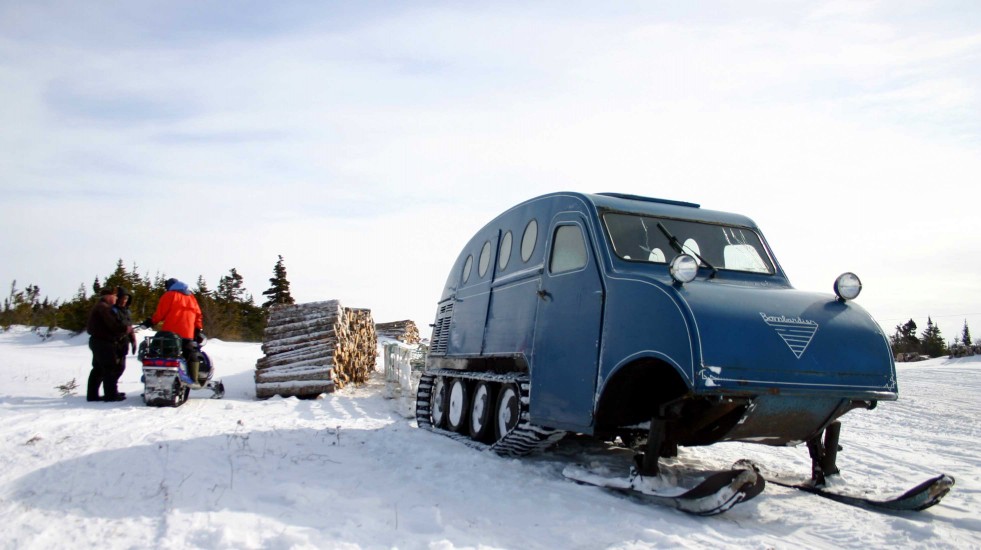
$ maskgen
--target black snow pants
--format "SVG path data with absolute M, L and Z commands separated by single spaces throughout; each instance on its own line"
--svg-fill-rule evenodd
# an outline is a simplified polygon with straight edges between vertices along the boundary
M 87 388 L 87 401 L 100 401 L 99 392 L 99 386 L 105 386 L 105 396 L 116 396 L 116 383 L 121 373 L 117 373 L 117 357 L 115 347 L 113 342 L 90 337 L 89 346 L 93 354 L 92 369 L 89 376 Z

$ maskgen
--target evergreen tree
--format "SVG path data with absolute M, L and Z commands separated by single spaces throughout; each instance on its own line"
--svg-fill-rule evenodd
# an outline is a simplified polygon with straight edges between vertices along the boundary
M 917 325 L 911 318 L 906 324 L 896 326 L 896 331 L 891 338 L 891 345 L 894 355 L 909 353 L 920 353 L 921 344 L 916 334 Z
M 72 299 L 63 303 L 43 297 L 39 286 L 32 284 L 23 289 L 18 289 L 16 281 L 11 282 L 9 296 L 4 299 L 0 315 L 0 327 L 6 328 L 14 324 L 32 326 L 36 328 L 58 327 L 78 333 L 85 330 L 89 315 L 103 288 L 125 287 L 132 295 L 131 309 L 134 321 L 139 321 L 151 316 L 165 290 L 166 275 L 158 273 L 152 278 L 147 275 L 140 275 L 136 263 L 128 270 L 119 258 L 112 273 L 104 277 L 95 277 L 91 285 L 92 294 L 88 293 L 89 285 L 82 283 Z M 202 276 L 198 276 L 197 297 L 204 319 L 205 331 L 211 336 L 230 340 L 261 341 L 266 322 L 266 310 L 256 305 L 244 286 L 244 278 L 233 267 L 228 276 L 222 278 L 217 291 L 211 291 Z
M 231 340 L 256 341 L 261 339 L 266 321 L 265 311 L 254 304 L 253 297 L 245 291 L 243 278 L 233 267 L 227 276 L 223 276 L 219 282 L 217 290 L 212 293 L 215 304 L 211 318 L 211 325 L 216 337 Z
M 271 305 L 292 304 L 296 303 L 290 293 L 290 284 L 287 278 L 287 273 L 284 264 L 283 256 L 279 255 L 278 260 L 274 267 L 274 276 L 269 279 L 271 285 L 270 288 L 261 294 L 268 297 L 267 301 L 261 305 L 262 309 L 268 309 Z
M 197 287 L 195 291 L 196 295 L 202 296 L 210 294 L 210 290 L 208 288 L 206 281 L 203 276 L 199 276 L 196 283 Z
M 130 282 L 128 288 L 132 294 L 132 300 L 130 304 L 131 314 L 136 323 L 152 316 L 156 308 L 158 302 L 163 293 L 163 288 L 159 289 L 155 287 L 149 276 L 140 276 L 137 270 L 135 263 L 129 277 Z
M 103 286 L 110 288 L 117 288 L 121 287 L 131 291 L 129 288 L 131 281 L 129 274 L 125 268 L 122 259 L 118 259 L 115 270 L 107 277 L 105 279 Z
M 89 298 L 86 294 L 86 287 L 81 283 L 76 294 L 71 301 L 63 303 L 58 312 L 58 326 L 67 330 L 77 333 L 83 332 L 86 328 L 89 313 L 94 303 L 96 297 Z
M 939 327 L 932 323 L 932 319 L 928 317 L 928 323 L 927 328 L 923 331 L 921 348 L 922 352 L 928 355 L 932 358 L 939 357 L 947 353 L 947 346 L 941 334 Z
M 11 285 L 9 297 L 4 302 L 4 308 L 0 315 L 0 326 L 7 328 L 14 324 L 30 326 L 37 326 L 42 323 L 45 327 L 53 326 L 56 321 L 54 315 L 57 302 L 51 303 L 46 297 L 42 302 L 39 286 L 30 283 L 22 290 L 18 290 L 15 279 Z
M 219 317 L 219 315 L 213 294 L 203 276 L 199 276 L 197 280 L 195 294 L 200 308 L 202 312 L 204 331 L 209 337 L 224 337 L 216 327 L 216 321 Z
M 219 281 L 218 288 L 215 293 L 215 298 L 219 303 L 230 304 L 238 302 L 242 302 L 245 293 L 244 286 L 244 278 L 239 274 L 235 268 L 231 268 L 229 275 L 222 277 Z
M 971 347 L 973 342 L 971 336 L 967 322 L 965 318 L 965 321 L 962 333 L 961 341 L 960 343 L 966 347 Z

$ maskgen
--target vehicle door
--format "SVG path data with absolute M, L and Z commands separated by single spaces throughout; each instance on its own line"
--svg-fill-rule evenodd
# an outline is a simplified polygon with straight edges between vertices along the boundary
M 592 425 L 604 297 L 604 292 L 597 260 L 585 218 L 576 212 L 556 215 L 551 224 L 538 299 L 538 306 L 534 342 L 530 410 L 532 422 L 550 427 L 580 431 Z
M 450 344 L 450 351 L 454 354 L 477 356 L 482 352 L 484 329 L 486 323 L 492 282 L 496 270 L 494 268 L 499 237 L 495 232 L 485 240 L 475 258 L 474 265 L 465 266 L 464 283 L 456 294 L 455 310 L 453 314 L 453 340 Z

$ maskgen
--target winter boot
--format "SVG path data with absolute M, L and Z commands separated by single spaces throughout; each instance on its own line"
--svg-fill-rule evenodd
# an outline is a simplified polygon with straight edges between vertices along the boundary
M 198 377 L 199 373 L 200 365 L 200 361 L 193 361 L 188 364 L 188 373 L 194 385 L 200 385 Z
M 99 390 L 102 385 L 103 380 L 102 379 L 101 372 L 93 369 L 90 374 L 87 385 L 87 401 L 103 401 L 99 394 Z

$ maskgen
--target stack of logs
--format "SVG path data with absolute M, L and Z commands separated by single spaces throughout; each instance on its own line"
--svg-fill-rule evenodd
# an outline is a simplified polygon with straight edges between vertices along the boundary
M 375 330 L 379 337 L 383 336 L 399 340 L 410 345 L 419 343 L 420 339 L 418 328 L 414 322 L 410 320 L 405 320 L 386 323 L 379 323 L 375 325 Z
M 311 397 L 340 388 L 349 383 L 362 384 L 374 369 L 376 353 L 376 334 L 370 310 L 345 308 L 336 300 L 295 305 L 272 306 L 264 334 L 262 349 L 265 355 L 257 361 L 255 377 L 257 398 L 267 398 L 275 395 L 305 397 Z

